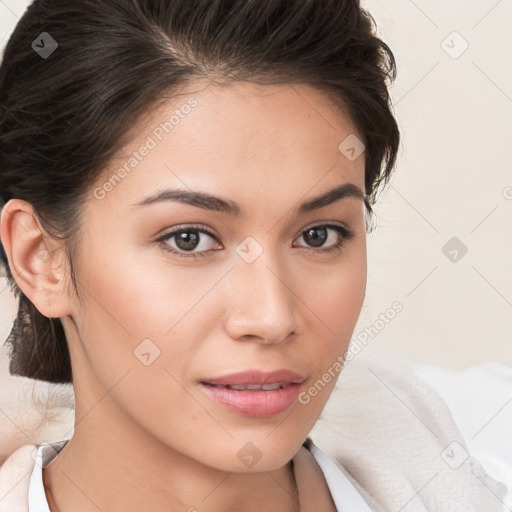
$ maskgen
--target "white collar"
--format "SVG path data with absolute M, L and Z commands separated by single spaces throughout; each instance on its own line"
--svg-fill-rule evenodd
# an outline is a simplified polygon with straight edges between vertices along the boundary
M 340 467 L 321 450 L 310 439 L 309 450 L 319 465 L 323 473 L 338 512 L 352 512 L 357 510 L 357 512 L 372 512 L 369 506 Z
M 69 440 L 64 440 L 55 443 L 38 445 L 38 448 L 35 459 L 35 464 L 31 476 L 29 484 L 29 493 L 28 497 L 29 507 L 29 512 L 50 512 L 43 484 L 42 469 L 48 467 L 55 458 L 58 453 Z

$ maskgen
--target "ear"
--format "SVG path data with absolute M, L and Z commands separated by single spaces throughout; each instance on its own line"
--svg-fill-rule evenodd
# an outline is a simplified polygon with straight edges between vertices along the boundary
M 18 286 L 41 314 L 47 317 L 59 317 L 71 315 L 70 304 L 67 289 L 66 270 L 67 266 L 64 249 L 54 242 L 42 226 L 31 204 L 23 200 L 17 199 L 11 199 L 5 205 L 2 212 L 0 223 L 0 234 L 11 272 Z

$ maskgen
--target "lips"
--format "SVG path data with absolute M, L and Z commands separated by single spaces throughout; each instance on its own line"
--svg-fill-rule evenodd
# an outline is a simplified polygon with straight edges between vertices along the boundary
M 285 411 L 294 404 L 300 391 L 301 385 L 305 380 L 304 376 L 289 370 L 282 369 L 271 372 L 265 372 L 258 370 L 251 370 L 244 372 L 235 373 L 215 378 L 209 378 L 200 382 L 200 387 L 214 402 L 231 411 L 248 417 L 257 418 L 271 417 Z

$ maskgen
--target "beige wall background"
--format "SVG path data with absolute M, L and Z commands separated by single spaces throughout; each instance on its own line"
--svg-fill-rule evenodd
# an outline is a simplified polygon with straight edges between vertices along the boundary
M 418 362 L 460 368 L 481 361 L 494 360 L 512 364 L 512 166 L 512 34 L 509 21 L 512 17 L 512 2 L 508 0 L 443 1 L 439 0 L 371 0 L 364 3 L 376 19 L 381 35 L 393 50 L 398 64 L 398 77 L 391 91 L 403 138 L 403 142 L 396 174 L 389 188 L 381 195 L 376 210 L 376 230 L 368 239 L 368 280 L 366 301 L 354 333 L 353 352 L 379 347 L 410 356 Z M 0 0 L 0 45 L 2 49 L 28 2 L 19 0 Z M 3 344 L 15 317 L 16 306 L 4 281 L 0 279 L 0 339 Z M 7 370 L 7 360 L 4 355 L 0 365 L 1 374 Z

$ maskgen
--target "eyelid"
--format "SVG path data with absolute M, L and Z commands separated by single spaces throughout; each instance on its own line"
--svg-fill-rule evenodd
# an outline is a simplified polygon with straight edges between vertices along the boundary
M 216 233 L 202 225 L 192 223 L 186 224 L 174 226 L 166 230 L 160 235 L 158 237 L 156 241 L 161 241 L 159 240 L 165 239 L 178 232 L 184 230 L 194 230 L 206 234 L 210 236 L 218 241 L 218 237 Z
M 316 227 L 333 227 L 333 226 L 342 228 L 347 233 L 347 237 L 353 235 L 352 230 L 345 224 L 338 221 L 331 221 L 316 221 L 309 224 L 302 228 L 297 234 L 295 238 L 303 233 L 309 229 Z

